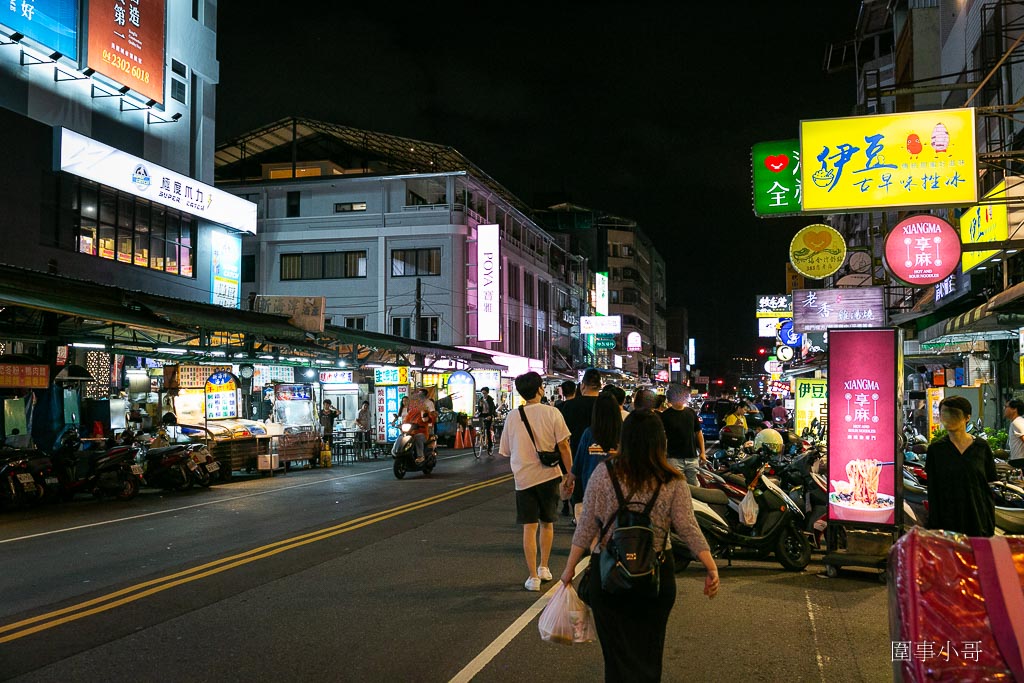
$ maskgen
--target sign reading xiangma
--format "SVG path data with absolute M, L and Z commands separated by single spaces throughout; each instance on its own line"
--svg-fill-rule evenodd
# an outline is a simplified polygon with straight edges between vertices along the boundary
M 956 270 L 961 254 L 961 245 L 958 233 L 949 223 L 933 215 L 923 214 L 909 217 L 897 224 L 887 236 L 885 242 L 885 259 L 887 268 L 897 279 L 914 286 L 934 285 L 944 280 Z

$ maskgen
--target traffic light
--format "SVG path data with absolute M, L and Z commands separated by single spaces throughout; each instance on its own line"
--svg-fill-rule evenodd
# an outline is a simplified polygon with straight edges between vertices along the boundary
M 759 356 L 763 356 L 767 354 L 767 350 L 768 351 L 766 347 L 760 347 L 756 350 Z

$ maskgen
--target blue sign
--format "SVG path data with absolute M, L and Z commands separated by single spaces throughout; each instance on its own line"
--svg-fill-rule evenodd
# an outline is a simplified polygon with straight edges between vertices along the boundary
M 782 323 L 779 332 L 779 338 L 784 345 L 794 347 L 800 347 L 802 343 L 801 335 L 796 333 L 794 329 L 794 325 L 792 319 L 786 319 Z
M 78 34 L 79 0 L 18 0 L 0 4 L 0 24 L 12 32 L 16 31 L 49 50 L 56 51 L 73 60 L 78 60 Z

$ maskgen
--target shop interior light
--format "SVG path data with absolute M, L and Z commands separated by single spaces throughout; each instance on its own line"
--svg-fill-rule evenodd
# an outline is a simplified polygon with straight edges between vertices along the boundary
M 175 355 L 183 355 L 187 352 L 182 349 L 167 347 L 161 347 L 156 349 L 157 352 Z
M 316 372 L 311 368 L 307 368 L 304 372 L 304 376 L 308 378 L 313 378 L 316 374 Z
M 339 359 L 337 364 L 338 364 L 339 367 L 344 367 L 348 364 L 347 363 L 344 359 Z
M 1014 249 L 1009 249 L 1004 252 L 1008 255 L 1011 255 L 1017 253 L 1018 250 Z
M 987 268 L 987 266 L 982 265 L 977 267 L 977 270 L 986 270 Z
M 68 345 L 76 348 L 97 349 L 105 349 L 107 348 L 106 344 L 102 343 L 92 343 L 78 342 L 74 342 Z
M 137 375 L 144 376 L 148 374 L 147 370 L 144 368 L 129 368 L 125 371 L 127 375 Z
M 315 361 L 317 364 L 324 365 L 331 365 L 333 361 L 322 359 L 318 359 Z
M 273 360 L 275 356 L 269 355 L 261 355 L 257 357 L 262 360 Z

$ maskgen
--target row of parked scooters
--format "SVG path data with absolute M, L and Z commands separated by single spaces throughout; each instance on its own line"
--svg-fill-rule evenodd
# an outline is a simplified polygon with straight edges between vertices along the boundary
M 169 444 L 162 433 L 150 441 L 128 430 L 96 448 L 91 441 L 85 447 L 76 429 L 70 428 L 63 432 L 49 453 L 39 449 L 0 447 L 0 509 L 40 503 L 72 500 L 77 494 L 87 494 L 98 498 L 111 497 L 126 501 L 135 498 L 142 486 L 171 490 L 184 490 L 194 486 L 209 487 L 221 468 L 204 443 Z

